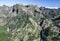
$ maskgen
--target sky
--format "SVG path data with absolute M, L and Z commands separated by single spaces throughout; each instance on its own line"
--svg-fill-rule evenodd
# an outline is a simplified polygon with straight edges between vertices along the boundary
M 0 5 L 3 6 L 1 5 L 6 5 L 11 6 L 15 4 L 21 4 L 25 5 L 32 4 L 36 5 L 40 7 L 42 6 L 43 7 L 53 8 L 57 8 L 60 7 L 60 0 L 0 0 Z

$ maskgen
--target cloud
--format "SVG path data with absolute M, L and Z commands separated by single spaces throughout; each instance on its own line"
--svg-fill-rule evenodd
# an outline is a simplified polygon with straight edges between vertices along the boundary
M 46 8 L 54 9 L 58 9 L 58 7 L 49 7 L 47 6 Z

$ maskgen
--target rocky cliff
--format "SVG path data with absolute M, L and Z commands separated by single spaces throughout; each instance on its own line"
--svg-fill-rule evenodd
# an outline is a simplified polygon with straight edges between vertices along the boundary
M 1 36 L 0 34 L 1 38 L 0 41 L 60 41 L 60 9 L 59 8 L 57 9 L 51 9 L 43 7 L 38 7 L 37 5 L 33 5 L 29 4 L 31 5 L 26 5 L 26 6 L 19 4 L 18 4 L 11 6 L 11 7 L 3 5 L 4 6 L 0 6 L 0 28 L 2 32 L 0 32 Z

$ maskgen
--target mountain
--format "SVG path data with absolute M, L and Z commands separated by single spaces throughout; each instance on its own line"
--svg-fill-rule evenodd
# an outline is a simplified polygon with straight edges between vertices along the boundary
M 32 5 L 32 4 L 24 6 L 25 5 L 19 4 L 15 4 L 17 5 L 10 6 L 10 7 L 5 5 L 1 6 L 0 7 L 0 31 L 1 29 L 0 34 L 0 41 L 60 41 L 60 9 L 59 8 L 57 9 L 52 9 L 43 7 L 39 7 L 36 5 Z

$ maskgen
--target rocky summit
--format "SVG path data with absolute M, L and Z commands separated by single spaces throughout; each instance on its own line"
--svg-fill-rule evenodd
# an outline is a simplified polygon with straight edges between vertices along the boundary
M 43 7 L 39 7 L 36 5 L 28 4 L 30 5 L 25 5 L 25 6 L 21 4 L 15 4 L 17 5 L 9 6 L 5 6 L 7 5 L 0 6 L 0 41 L 60 41 L 60 8 L 56 9 L 52 9 Z

